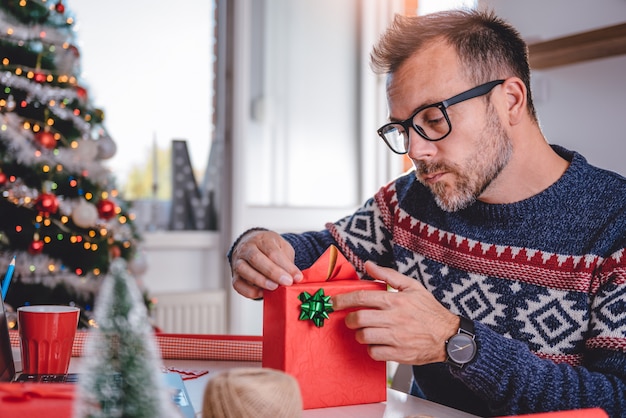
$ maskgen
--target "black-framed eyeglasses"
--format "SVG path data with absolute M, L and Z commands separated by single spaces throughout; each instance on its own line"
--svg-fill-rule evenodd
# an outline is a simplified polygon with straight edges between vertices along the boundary
M 503 83 L 506 80 L 495 80 L 480 85 L 463 92 L 448 99 L 437 103 L 426 105 L 419 108 L 407 119 L 403 121 L 387 123 L 378 129 L 377 133 L 385 142 L 392 151 L 398 154 L 406 154 L 409 149 L 409 131 L 411 127 L 423 138 L 429 141 L 438 141 L 443 139 L 450 134 L 452 128 L 450 120 L 446 110 L 450 106 L 477 97 L 482 96 L 488 93 L 496 86 Z

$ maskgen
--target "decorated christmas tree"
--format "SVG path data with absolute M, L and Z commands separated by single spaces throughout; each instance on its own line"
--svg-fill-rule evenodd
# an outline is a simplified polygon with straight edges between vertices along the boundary
M 87 325 L 101 281 L 109 269 L 111 261 L 118 257 L 129 261 L 130 270 L 140 274 L 145 266 L 137 247 L 139 239 L 128 204 L 118 195 L 114 179 L 103 161 L 115 155 L 116 146 L 104 127 L 104 112 L 91 103 L 85 82 L 80 77 L 80 53 L 75 41 L 74 18 L 62 0 L 0 0 L 0 271 L 4 271 L 13 256 L 17 258 L 14 277 L 5 302 L 15 308 L 27 304 L 74 304 L 82 309 L 81 326 Z
M 75 410 L 75 418 L 171 418 L 180 416 L 175 408 L 161 372 L 161 362 L 145 305 L 133 278 L 128 275 L 125 261 L 119 257 L 112 263 L 110 273 L 104 283 L 98 297 L 95 312 L 96 327 L 90 330 L 79 380 L 78 399 Z

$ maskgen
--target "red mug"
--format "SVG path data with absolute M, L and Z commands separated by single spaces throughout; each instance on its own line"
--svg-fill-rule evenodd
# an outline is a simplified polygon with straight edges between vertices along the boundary
M 18 326 L 21 344 L 22 374 L 64 374 L 68 372 L 74 338 L 78 324 L 80 309 L 75 307 L 51 305 L 34 305 L 18 307 Z

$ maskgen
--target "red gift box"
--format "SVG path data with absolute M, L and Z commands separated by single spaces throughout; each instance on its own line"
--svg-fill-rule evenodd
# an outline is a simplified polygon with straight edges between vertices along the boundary
M 280 286 L 277 290 L 264 292 L 263 341 L 262 366 L 283 371 L 297 378 L 302 396 L 304 409 L 379 402 L 386 401 L 386 362 L 373 360 L 367 352 L 367 346 L 355 341 L 355 332 L 347 328 L 344 321 L 347 311 L 328 312 L 330 296 L 360 289 L 386 291 L 386 284 L 379 282 L 360 280 L 354 268 L 335 247 L 330 247 L 311 268 L 303 271 L 304 278 L 302 282 L 289 286 Z M 311 309 L 316 307 L 317 311 L 313 314 Z
M 29 417 L 63 418 L 72 417 L 73 411 L 73 404 L 75 397 L 75 390 L 74 385 L 70 384 L 42 383 L 2 383 L 0 386 L 0 416 L 5 417 L 18 417 L 20 416 Z

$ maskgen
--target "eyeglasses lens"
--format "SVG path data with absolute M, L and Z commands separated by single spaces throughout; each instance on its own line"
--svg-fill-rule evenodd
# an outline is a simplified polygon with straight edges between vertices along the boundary
M 381 129 L 381 133 L 385 141 L 392 151 L 402 154 L 407 152 L 408 148 L 408 135 L 405 134 L 405 131 L 403 126 L 399 124 L 389 124 Z
M 416 114 L 413 119 L 413 123 L 414 125 L 422 136 L 429 140 L 439 140 L 450 132 L 450 126 L 440 106 L 432 106 L 424 109 Z
M 439 140 L 446 136 L 450 131 L 451 127 L 442 109 L 438 105 L 426 108 L 415 114 L 412 120 L 413 127 L 419 135 L 428 140 L 433 141 Z M 409 136 L 402 123 L 392 123 L 383 127 L 381 133 L 388 145 L 394 152 L 402 154 L 408 152 L 409 144 Z

